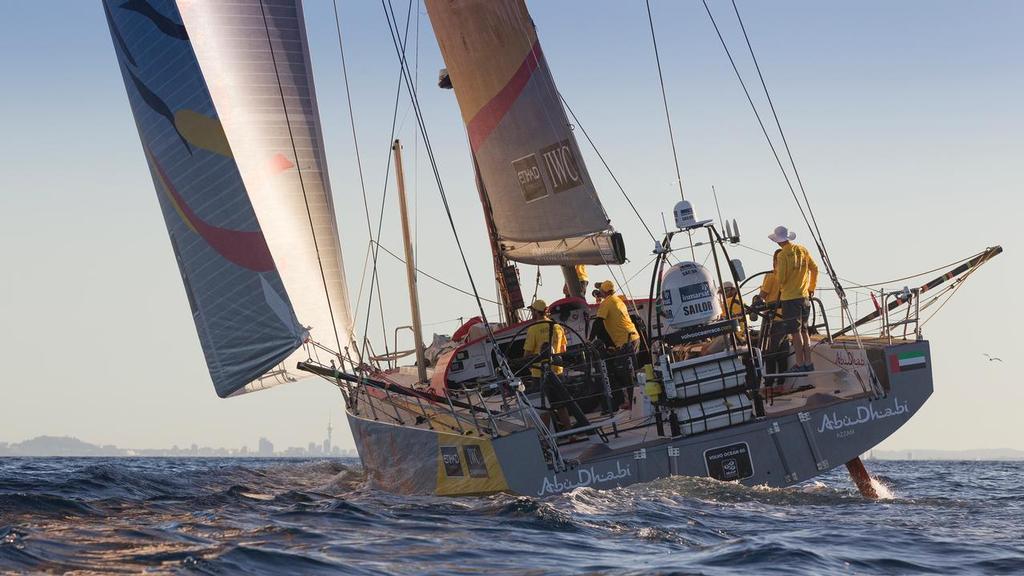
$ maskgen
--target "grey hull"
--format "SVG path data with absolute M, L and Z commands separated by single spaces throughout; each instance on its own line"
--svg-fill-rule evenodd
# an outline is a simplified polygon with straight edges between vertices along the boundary
M 493 439 L 383 423 L 349 413 L 349 421 L 361 459 L 373 485 L 396 493 L 469 494 L 505 491 L 532 496 L 544 496 L 583 487 L 611 488 L 675 475 L 704 476 L 751 485 L 782 487 L 810 479 L 850 460 L 871 449 L 907 422 L 933 393 L 928 343 L 924 341 L 888 347 L 876 368 L 886 385 L 886 396 L 873 399 L 866 397 L 841 400 L 809 397 L 806 409 L 700 434 L 671 438 L 659 437 L 652 431 L 648 440 L 615 450 L 594 451 L 577 459 L 566 470 L 555 472 L 544 460 L 537 433 L 531 429 Z M 925 368 L 899 370 L 898 357 L 909 354 L 924 354 Z

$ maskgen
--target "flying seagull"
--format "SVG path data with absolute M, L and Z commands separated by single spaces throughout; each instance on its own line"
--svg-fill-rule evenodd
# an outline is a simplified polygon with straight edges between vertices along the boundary
M 1003 360 L 1001 358 L 992 356 L 987 353 L 983 353 L 983 354 L 990 362 L 995 361 L 1001 362 L 1002 364 Z

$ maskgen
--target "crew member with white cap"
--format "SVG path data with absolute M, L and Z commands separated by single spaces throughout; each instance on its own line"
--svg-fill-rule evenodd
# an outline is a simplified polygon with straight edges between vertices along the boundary
M 795 365 L 791 370 L 807 372 L 813 371 L 814 367 L 811 359 L 809 335 L 807 326 L 810 310 L 809 298 L 813 298 L 818 276 L 818 267 L 805 247 L 792 242 L 797 235 L 783 226 L 779 226 L 767 237 L 781 247 L 775 271 L 780 293 L 783 329 L 790 335 L 795 351 Z

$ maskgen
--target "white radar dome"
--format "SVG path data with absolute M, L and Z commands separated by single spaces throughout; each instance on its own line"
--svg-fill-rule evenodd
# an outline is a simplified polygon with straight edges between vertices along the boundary
M 673 212 L 677 228 L 681 231 L 703 226 L 712 220 L 697 220 L 695 212 L 690 202 L 685 200 L 682 200 L 674 206 Z
M 669 269 L 663 278 L 661 297 L 662 310 L 670 327 L 677 329 L 708 323 L 718 318 L 722 313 L 722 305 L 713 288 L 714 282 L 712 275 L 706 268 L 694 262 L 682 262 Z

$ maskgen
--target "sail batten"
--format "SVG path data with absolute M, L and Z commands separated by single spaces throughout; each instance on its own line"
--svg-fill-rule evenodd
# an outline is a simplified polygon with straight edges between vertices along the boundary
M 490 209 L 496 235 L 505 258 L 526 263 L 561 264 L 622 262 L 623 250 L 603 250 L 613 244 L 621 248 L 621 240 L 611 241 L 613 230 L 584 163 L 525 4 L 522 0 L 426 0 L 426 6 L 456 95 Z
M 228 396 L 306 377 L 293 367 L 307 357 L 298 350 L 310 338 L 342 353 L 353 337 L 340 243 L 328 177 L 300 1 L 296 0 L 238 0 L 231 2 L 191 2 L 167 0 L 104 0 L 104 9 L 132 108 L 216 393 Z

